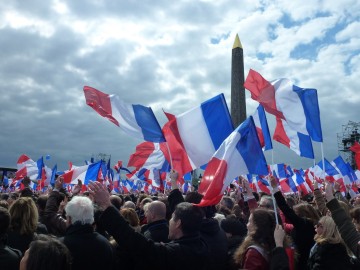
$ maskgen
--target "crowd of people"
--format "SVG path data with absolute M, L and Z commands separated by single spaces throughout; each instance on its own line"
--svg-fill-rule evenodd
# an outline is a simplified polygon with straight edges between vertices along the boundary
M 241 269 L 265 270 L 272 269 L 308 270 L 319 269 L 360 269 L 360 196 L 351 199 L 346 194 L 342 194 L 336 184 L 327 183 L 322 187 L 315 181 L 313 194 L 302 198 L 300 194 L 283 194 L 278 188 L 277 178 L 270 177 L 271 195 L 254 193 L 246 179 L 240 178 L 240 187 L 234 187 L 225 194 L 218 205 L 198 207 L 203 195 L 195 191 L 190 191 L 185 194 L 177 187 L 178 174 L 173 170 L 170 174 L 172 190 L 167 194 L 110 194 L 108 189 L 99 182 L 93 181 L 88 184 L 88 190 L 84 192 L 80 181 L 70 193 L 63 188 L 63 179 L 60 175 L 56 180 L 54 188 L 46 194 L 38 194 L 28 187 L 28 178 L 23 180 L 25 188 L 18 192 L 2 193 L 0 200 L 0 269 L 18 269 L 25 270 L 60 269 L 146 269 L 222 269 L 226 270 Z

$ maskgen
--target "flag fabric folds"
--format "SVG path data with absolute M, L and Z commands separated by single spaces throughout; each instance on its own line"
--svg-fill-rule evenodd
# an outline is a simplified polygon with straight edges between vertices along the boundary
M 109 119 L 113 123 L 118 126 L 129 135 L 135 137 L 148 141 L 155 142 L 164 142 L 165 139 L 162 133 L 161 128 L 151 108 L 140 105 L 129 105 L 124 102 L 116 95 L 110 95 L 88 86 L 84 86 L 84 92 L 87 105 L 91 107 L 99 114 L 104 117 Z
M 19 158 L 17 162 L 17 171 L 16 171 L 14 180 L 19 180 L 27 176 L 32 180 L 38 179 L 37 178 L 39 173 L 38 164 L 33 160 L 26 155 L 24 154 L 22 154 Z
M 233 125 L 223 93 L 204 102 L 200 105 L 177 116 L 173 117 L 163 126 L 163 131 L 171 153 L 173 167 L 181 176 L 207 163 L 218 148 L 233 130 Z
M 300 156 L 313 159 L 314 155 L 313 148 L 310 136 L 303 134 L 292 129 L 285 120 L 276 117 L 276 125 L 273 137 L 274 140 L 284 145 L 293 151 Z
M 169 171 L 169 164 L 167 160 L 169 160 L 168 153 L 165 143 L 160 143 L 144 142 L 136 146 L 136 152 L 131 155 L 128 162 L 128 167 L 135 167 L 136 169 L 145 168 L 149 169 L 154 168 L 159 169 L 162 171 Z
M 320 117 L 317 93 L 316 89 L 309 89 L 301 88 L 295 85 L 288 79 L 278 79 L 270 82 L 263 78 L 260 74 L 255 71 L 250 69 L 249 73 L 244 84 L 245 88 L 251 92 L 251 97 L 263 105 L 265 110 L 279 118 L 285 120 L 290 127 L 292 129 L 302 134 L 310 136 L 312 140 L 319 142 L 323 142 Z
M 273 148 L 271 138 L 267 121 L 265 112 L 263 106 L 260 104 L 253 115 L 254 124 L 255 124 L 260 143 L 264 150 L 269 150 Z
M 221 199 L 226 188 L 237 176 L 250 173 L 253 174 L 257 174 L 266 175 L 268 172 L 265 158 L 261 148 L 256 129 L 252 117 L 250 116 L 234 131 L 230 134 L 215 153 L 208 164 L 199 187 L 199 193 L 204 195 L 199 205 L 202 206 L 216 205 Z
M 73 166 L 73 168 L 67 172 L 66 172 L 62 175 L 64 179 L 64 183 L 67 184 L 77 184 L 77 179 L 81 180 L 84 185 L 88 184 L 90 180 L 95 181 L 98 179 L 98 175 L 101 168 L 102 161 L 101 160 L 93 164 L 81 166 L 79 167 Z

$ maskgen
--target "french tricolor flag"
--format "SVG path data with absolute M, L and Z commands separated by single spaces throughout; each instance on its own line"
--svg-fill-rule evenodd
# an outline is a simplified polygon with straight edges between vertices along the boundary
M 199 106 L 177 116 L 172 116 L 164 126 L 163 131 L 171 153 L 173 168 L 178 172 L 181 177 L 185 174 L 196 168 L 206 164 L 225 139 L 228 137 L 233 130 L 233 126 L 224 95 L 221 94 L 204 102 Z
M 17 162 L 17 173 L 16 171 L 14 180 L 19 180 L 27 176 L 32 180 L 36 180 L 39 173 L 38 164 L 26 155 L 24 154 L 22 154 L 19 158 Z
M 98 178 L 99 172 L 101 168 L 102 161 L 101 160 L 99 161 L 91 164 L 78 167 L 76 166 L 72 166 L 72 169 L 66 172 L 62 175 L 64 179 L 64 183 L 67 184 L 76 184 L 78 183 L 77 179 L 81 180 L 84 185 L 88 184 L 90 180 L 95 182 Z
M 258 136 L 259 136 L 260 143 L 264 150 L 269 150 L 273 148 L 270 134 L 266 117 L 265 111 L 262 105 L 260 104 L 253 115 L 254 124 L 255 124 Z
M 291 128 L 285 120 L 276 117 L 276 125 L 273 137 L 274 140 L 284 145 L 293 151 L 300 156 L 313 159 L 314 155 L 312 143 L 310 136 L 301 133 Z
M 102 116 L 108 118 L 113 123 L 119 127 L 130 136 L 153 142 L 164 142 L 165 139 L 162 133 L 161 128 L 151 108 L 140 105 L 129 105 L 124 102 L 116 95 L 110 95 L 88 86 L 84 86 L 84 91 L 86 103 Z
M 160 143 L 144 142 L 136 146 L 136 152 L 131 155 L 128 163 L 128 167 L 134 167 L 138 170 L 142 168 L 153 169 L 153 168 L 158 169 L 162 171 L 170 171 L 170 168 L 168 160 L 169 160 L 167 147 L 166 147 L 165 143 Z
M 220 202 L 224 192 L 227 187 L 237 176 L 245 174 L 258 174 L 265 175 L 268 173 L 266 161 L 258 138 L 256 129 L 252 117 L 250 116 L 235 130 L 230 134 L 215 153 L 208 164 L 199 187 L 199 193 L 204 195 L 199 205 L 200 206 L 204 206 L 215 205 Z
M 295 85 L 288 79 L 278 79 L 270 82 L 265 79 L 257 72 L 251 69 L 250 70 L 244 84 L 245 88 L 251 92 L 251 97 L 263 105 L 265 110 L 270 113 L 283 120 L 285 120 L 291 129 L 302 134 L 310 136 L 312 140 L 319 142 L 323 142 L 320 117 L 317 93 L 316 89 L 309 89 L 301 88 Z

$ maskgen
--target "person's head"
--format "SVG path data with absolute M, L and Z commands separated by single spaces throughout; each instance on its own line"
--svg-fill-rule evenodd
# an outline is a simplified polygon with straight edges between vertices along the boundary
M 93 224 L 94 220 L 94 207 L 92 202 L 88 197 L 80 196 L 74 196 L 76 197 L 72 198 L 70 202 L 68 202 L 65 208 L 68 225 L 77 223 L 82 225 L 89 224 Z
M 295 213 L 300 217 L 305 218 L 313 222 L 314 225 L 317 224 L 317 223 L 319 219 L 319 215 L 316 209 L 311 205 L 307 203 L 301 203 L 300 204 L 296 204 L 293 208 Z
M 35 203 L 32 198 L 28 197 L 21 197 L 14 202 L 11 206 L 9 210 L 10 216 L 11 216 L 10 229 L 18 232 L 23 235 L 30 235 L 34 233 L 37 227 L 38 221 L 38 211 Z
M 148 224 L 149 223 L 157 221 L 166 219 L 166 206 L 163 202 L 159 201 L 154 201 L 145 205 L 144 210 L 145 211 L 144 213 L 147 219 Z
M 234 205 L 235 204 L 234 199 L 230 198 L 232 197 L 227 196 L 223 196 L 223 197 L 220 202 L 220 206 L 223 207 L 225 207 L 231 211 L 233 209 Z
M 360 207 L 358 207 L 360 206 L 356 207 L 352 209 L 351 208 L 350 214 L 351 219 L 352 217 L 352 221 L 355 226 L 357 231 L 360 232 Z
M 250 215 L 249 220 L 247 225 L 248 233 L 244 241 L 236 251 L 234 254 L 234 259 L 237 264 L 241 265 L 244 259 L 244 256 L 248 247 L 251 245 L 256 245 L 264 248 L 268 253 L 275 247 L 274 232 L 276 225 L 276 220 L 274 211 L 263 208 L 256 208 Z M 281 226 L 281 218 L 278 216 L 278 220 Z
M 200 202 L 202 198 L 204 196 L 196 191 L 191 191 L 186 194 L 184 199 L 186 203 L 187 202 L 196 204 L 200 203 Z
M 322 243 L 326 242 L 329 243 L 333 243 L 333 244 L 342 242 L 342 239 L 335 223 L 331 216 L 324 216 L 322 217 L 321 217 L 317 224 L 315 226 L 316 235 L 314 236 L 314 240 L 318 243 Z
M 222 229 L 223 229 L 227 236 L 227 237 L 238 236 L 245 237 L 247 232 L 247 230 L 246 225 L 239 220 L 240 219 L 237 219 L 235 215 L 230 215 L 223 219 L 220 224 Z
M 7 209 L 3 207 L 0 207 L 0 239 L 3 238 L 3 237 L 6 233 L 10 224 L 10 215 Z
M 48 197 L 47 195 L 40 195 L 37 200 L 36 203 L 37 206 L 39 211 L 40 212 L 45 210 L 45 208 Z
M 118 210 L 120 210 L 123 203 L 122 197 L 121 199 L 118 195 L 111 195 L 110 197 L 110 201 L 113 206 Z
M 263 208 L 271 210 L 274 210 L 274 206 L 273 202 L 272 197 L 267 195 L 263 195 L 260 200 L 258 206 L 260 207 L 258 208 Z
M 71 256 L 69 251 L 67 247 L 57 239 L 44 235 L 38 238 L 41 238 L 32 242 L 31 241 L 29 248 L 25 253 L 20 263 L 20 270 L 45 270 L 49 269 L 56 270 L 71 270 Z
M 122 209 L 130 208 L 135 210 L 136 208 L 136 207 L 135 203 L 130 200 L 131 201 L 125 201 L 124 206 L 123 204 Z
M 198 207 L 190 203 L 186 202 L 182 202 L 176 206 L 175 210 L 173 213 L 169 223 L 169 239 L 172 240 L 178 239 L 183 236 L 195 234 L 199 232 L 201 225 L 202 220 L 204 217 L 204 212 Z
M 120 213 L 129 224 L 130 226 L 134 228 L 139 226 L 140 223 L 139 218 L 137 214 L 134 209 L 130 208 L 124 208 L 120 210 Z
M 17 193 L 13 192 L 11 193 L 10 193 L 8 198 L 7 201 L 10 207 L 18 198 L 19 197 Z
M 149 197 L 144 198 L 140 203 L 140 206 L 139 206 L 141 210 L 144 210 L 144 206 L 147 204 L 152 202 L 152 199 Z
M 136 202 L 136 207 L 139 208 L 140 208 L 140 204 L 142 201 L 143 200 L 148 197 L 146 194 L 140 194 L 137 199 Z

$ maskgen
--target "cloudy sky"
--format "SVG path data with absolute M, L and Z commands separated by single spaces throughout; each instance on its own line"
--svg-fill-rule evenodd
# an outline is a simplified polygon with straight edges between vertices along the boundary
M 161 125 L 165 123 L 162 108 L 177 115 L 220 93 L 224 93 L 230 107 L 231 77 L 231 50 L 237 33 L 244 48 L 245 77 L 251 67 L 268 79 L 289 78 L 298 86 L 318 89 L 324 143 L 323 147 L 325 155 L 330 161 L 338 155 L 338 143 L 337 134 L 348 121 L 360 122 L 360 97 L 358 93 L 360 73 L 360 2 L 356 0 L 301 1 L 297 0 L 249 1 L 217 0 L 191 1 L 187 0 L 169 1 L 162 0 L 120 1 L 79 0 L 73 1 L 48 0 L 15 1 L 0 2 L 0 166 L 16 167 L 17 158 L 23 153 L 35 160 L 42 156 L 50 155 L 51 159 L 45 162 L 49 167 L 57 163 L 59 169 L 66 169 L 68 160 L 79 166 L 92 156 L 102 153 L 111 155 L 112 163 L 121 159 L 126 165 L 130 154 L 141 141 L 130 137 L 86 105 L 82 89 L 85 84 L 111 94 L 117 94 L 127 103 L 151 106 Z M 283 146 L 274 141 L 273 162 L 285 162 L 296 167 L 310 167 L 314 161 L 299 157 Z M 247 115 L 252 114 L 257 106 L 246 90 Z M 321 157 L 320 143 L 313 143 L 317 162 Z M 274 130 L 274 118 L 268 115 L 270 130 Z M 267 161 L 271 163 L 271 154 L 266 153 Z

